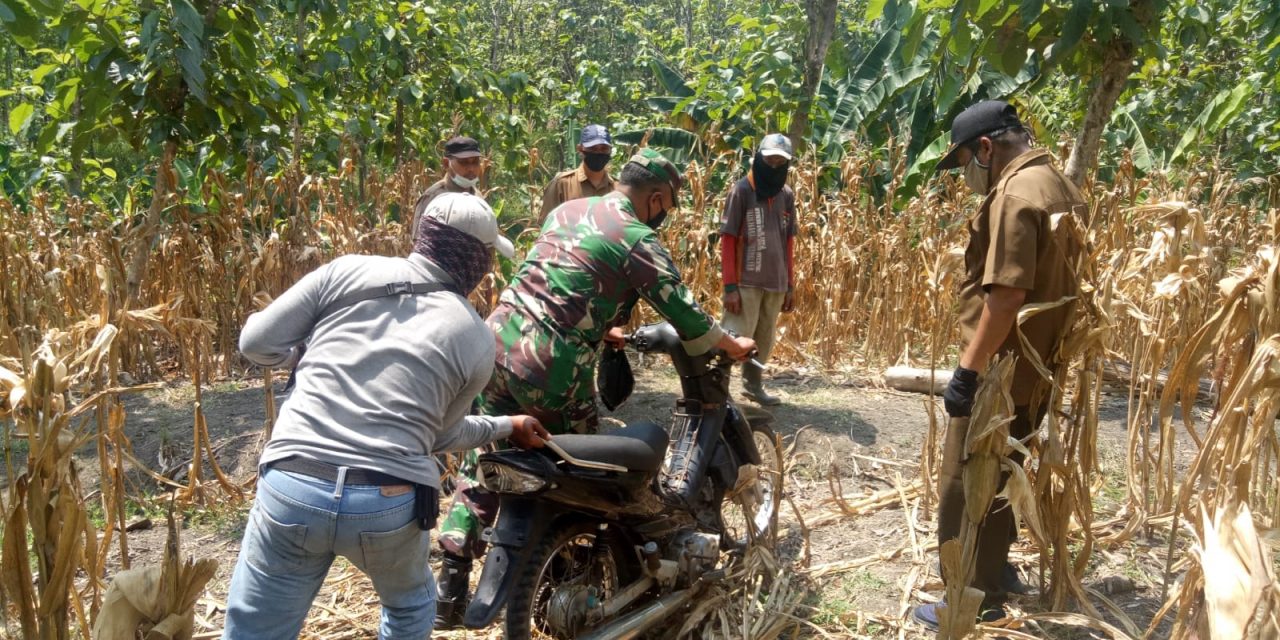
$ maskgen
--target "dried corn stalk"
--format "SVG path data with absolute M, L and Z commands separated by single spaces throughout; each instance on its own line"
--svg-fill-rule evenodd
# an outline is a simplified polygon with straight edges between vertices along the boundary
M 1197 528 L 1199 539 L 1193 550 L 1200 569 L 1188 576 L 1190 582 L 1199 584 L 1203 599 L 1194 610 L 1193 617 L 1184 628 L 1202 638 L 1236 638 L 1247 639 L 1280 637 L 1280 625 L 1276 622 L 1280 611 L 1280 591 L 1271 559 L 1272 554 L 1261 542 L 1248 505 L 1233 502 L 1211 515 L 1204 511 Z
M 167 516 L 168 532 L 164 556 L 160 565 L 123 571 L 115 576 L 106 594 L 100 614 L 93 628 L 93 640 L 132 640 L 140 635 L 150 640 L 191 640 L 194 628 L 195 605 L 206 585 L 216 572 L 217 562 L 209 557 L 195 561 L 190 558 L 182 559 L 178 532 L 173 516 L 171 503 Z
M 1199 544 L 1191 567 L 1170 600 L 1181 614 L 1174 620 L 1173 637 L 1277 637 L 1280 633 L 1276 620 L 1276 598 L 1280 588 L 1269 562 L 1258 546 L 1254 520 L 1269 524 L 1277 522 L 1279 484 L 1276 478 L 1276 453 L 1280 448 L 1274 421 L 1280 416 L 1280 257 L 1274 247 L 1263 247 L 1247 264 L 1219 282 L 1220 310 L 1198 330 L 1171 374 L 1161 405 L 1162 416 L 1173 408 L 1175 396 L 1184 414 L 1190 413 L 1194 396 L 1181 381 L 1193 380 L 1208 363 L 1210 353 L 1221 362 L 1215 366 L 1223 372 L 1223 397 L 1203 438 L 1197 438 L 1198 449 L 1178 488 L 1166 563 L 1169 570 L 1181 554 L 1177 546 L 1178 522 L 1184 519 Z M 1170 609 L 1167 605 L 1151 624 L 1153 630 Z
M 75 449 L 87 439 L 71 426 L 71 416 L 66 410 L 66 392 L 70 383 L 65 360 L 56 359 L 46 342 L 35 355 L 30 372 L 25 375 L 7 369 L 0 376 L 4 401 L 0 419 L 12 417 L 30 446 L 26 467 L 10 484 L 4 523 L 5 536 L 0 553 L 0 584 L 9 603 L 15 608 L 24 639 L 69 639 L 74 623 L 85 629 L 90 624 L 77 596 L 73 579 L 87 556 L 96 555 L 97 535 L 85 513 L 83 492 L 72 460 Z
M 979 389 L 969 418 L 952 418 L 948 429 L 965 429 L 966 435 L 962 477 L 965 505 L 959 538 L 942 543 L 940 550 L 943 572 L 946 577 L 945 603 L 939 616 L 941 640 L 961 640 L 973 630 L 985 593 L 970 586 L 974 579 L 979 529 L 996 497 L 1006 456 L 1011 451 L 1008 425 L 1013 420 L 1013 407 L 1009 392 L 1013 370 L 1013 359 L 1001 358 L 990 367 Z

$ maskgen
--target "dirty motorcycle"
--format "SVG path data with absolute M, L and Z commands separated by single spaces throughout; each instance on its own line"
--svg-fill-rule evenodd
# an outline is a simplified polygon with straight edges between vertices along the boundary
M 499 496 L 499 518 L 483 535 L 489 546 L 478 587 L 464 618 L 467 627 L 478 628 L 489 626 L 506 606 L 504 637 L 516 639 L 538 636 L 618 640 L 640 637 L 676 620 L 701 591 L 724 575 L 723 553 L 740 553 L 750 544 L 774 535 L 781 483 L 778 441 L 764 419 L 749 421 L 728 397 L 732 361 L 717 350 L 691 356 L 669 323 L 643 326 L 625 340 L 636 352 L 668 355 L 681 381 L 681 398 L 676 402 L 670 432 L 652 422 L 637 422 L 603 435 L 558 435 L 542 449 L 498 451 L 480 456 L 477 477 L 483 487 Z

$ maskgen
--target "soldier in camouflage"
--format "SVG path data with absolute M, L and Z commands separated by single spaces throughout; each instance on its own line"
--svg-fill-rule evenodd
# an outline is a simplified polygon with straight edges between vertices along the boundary
M 595 400 L 595 368 L 601 341 L 621 349 L 624 326 L 637 302 L 643 298 L 677 330 L 691 354 L 719 347 L 735 360 L 745 360 L 755 348 L 754 340 L 729 335 L 697 303 L 655 232 L 677 202 L 681 173 L 660 153 L 645 148 L 623 167 L 616 191 L 604 196 L 569 201 L 553 210 L 521 267 L 487 321 L 497 340 L 496 369 L 479 402 L 484 414 L 505 416 L 513 408 L 538 418 L 551 433 L 594 433 L 599 420 Z M 436 628 L 457 627 L 464 611 L 472 559 L 484 553 L 478 533 L 496 517 L 496 498 L 475 485 L 473 454 L 464 462 L 453 507 L 441 527 L 440 543 L 444 550 Z

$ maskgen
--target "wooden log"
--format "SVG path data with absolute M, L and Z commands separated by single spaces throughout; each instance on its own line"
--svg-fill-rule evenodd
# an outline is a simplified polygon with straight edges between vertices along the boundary
M 886 370 L 883 375 L 886 386 L 900 391 L 941 394 L 947 387 L 953 372 L 949 370 L 940 369 L 934 370 L 902 366 L 894 366 Z M 932 373 L 932 388 L 930 385 L 931 375 Z
M 894 366 L 886 370 L 883 375 L 885 385 L 899 391 L 922 393 L 930 393 L 930 369 L 902 366 Z M 1127 389 L 1132 379 L 1132 369 L 1126 362 L 1118 361 L 1107 361 L 1103 367 L 1103 379 L 1110 386 Z M 932 393 L 941 394 L 946 388 L 952 375 L 952 370 L 937 369 L 933 371 L 933 380 Z M 1197 402 L 1212 401 L 1215 396 L 1212 381 L 1208 379 L 1199 379 L 1198 384 Z M 1155 379 L 1155 387 L 1157 391 L 1162 391 L 1168 376 L 1168 370 L 1161 370 Z M 1140 374 L 1138 382 L 1146 382 L 1150 376 Z

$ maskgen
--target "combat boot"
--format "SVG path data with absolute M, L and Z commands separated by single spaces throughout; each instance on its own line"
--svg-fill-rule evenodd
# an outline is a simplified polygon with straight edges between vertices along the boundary
M 454 555 L 446 552 L 443 557 L 440 573 L 437 580 L 439 594 L 434 628 L 438 630 L 456 629 L 462 628 L 464 615 L 468 604 L 469 581 L 473 560 Z
M 775 406 L 781 404 L 781 398 L 771 395 L 764 389 L 762 381 L 762 369 L 749 362 L 743 364 L 743 396 L 763 406 Z

